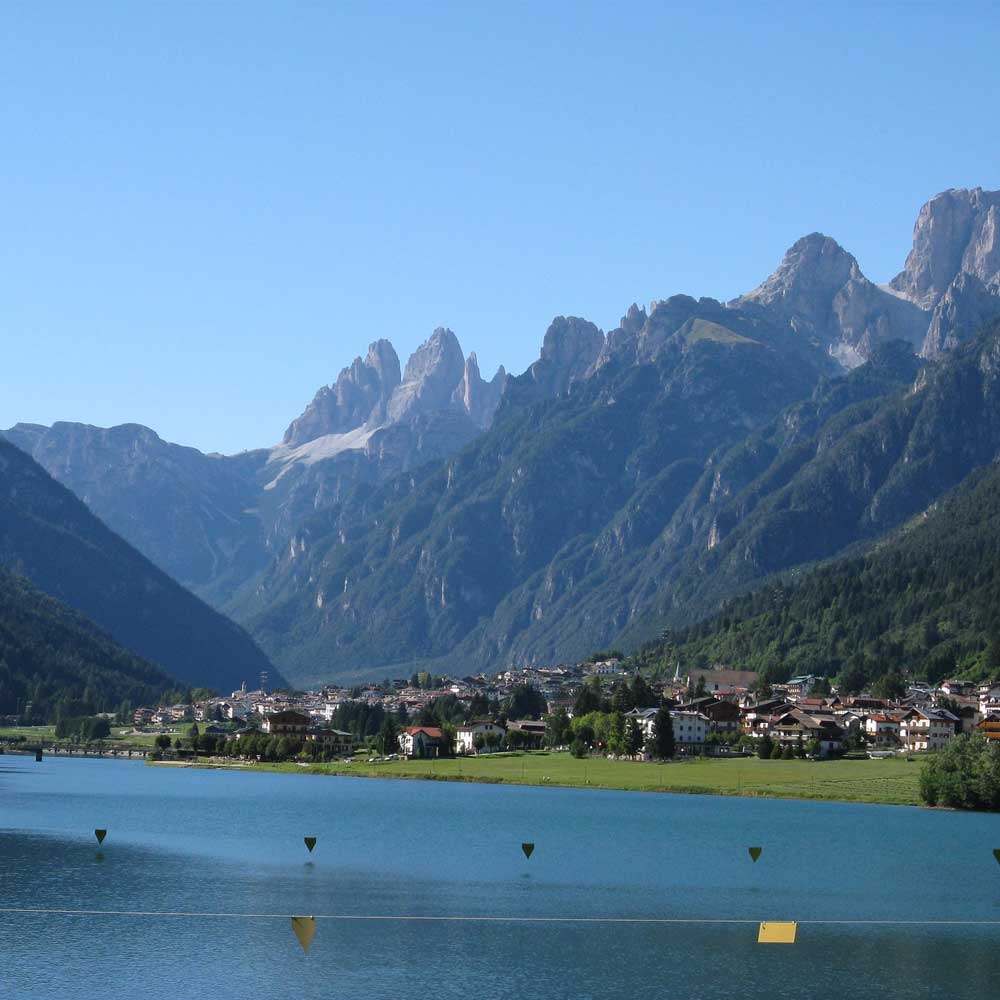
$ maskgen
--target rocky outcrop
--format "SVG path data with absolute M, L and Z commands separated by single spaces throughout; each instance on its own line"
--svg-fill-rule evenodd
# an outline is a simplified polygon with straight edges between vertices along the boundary
M 875 345 L 899 338 L 919 347 L 926 333 L 928 318 L 921 309 L 881 289 L 863 275 L 855 258 L 829 237 L 814 233 L 799 240 L 789 249 L 777 270 L 755 290 L 730 304 L 735 308 L 756 306 L 766 310 L 775 318 L 788 323 L 800 335 L 814 340 L 847 368 L 855 367 L 868 357 Z
M 391 395 L 400 384 L 400 366 L 397 354 L 389 341 L 381 339 L 370 345 L 366 359 L 356 358 L 352 365 L 342 370 L 335 384 L 321 388 L 303 414 L 290 425 L 283 438 L 285 445 L 297 446 L 324 435 L 344 433 L 369 423 L 381 423 L 386 415 L 386 408 Z
M 546 331 L 539 357 L 517 381 L 519 401 L 526 402 L 559 396 L 568 391 L 573 383 L 586 377 L 594 368 L 605 344 L 604 334 L 595 324 L 577 317 L 556 316 Z
M 429 411 L 450 409 L 452 398 L 465 373 L 465 360 L 458 339 L 450 329 L 439 328 L 410 356 L 401 382 L 388 402 L 387 419 L 388 423 L 396 423 Z
M 922 206 L 914 228 L 913 245 L 902 271 L 891 281 L 890 286 L 896 293 L 925 309 L 933 309 L 961 272 L 972 275 L 986 286 L 1000 275 L 1000 190 L 992 192 L 976 189 L 951 189 L 940 194 Z
M 935 305 L 926 337 L 920 352 L 923 357 L 936 359 L 968 338 L 1000 313 L 1000 278 L 994 278 L 987 286 L 975 275 L 961 271 Z
M 491 382 L 484 381 L 481 377 L 476 354 L 472 352 L 466 360 L 462 381 L 453 394 L 453 402 L 463 409 L 480 429 L 488 429 L 499 404 L 508 378 L 505 368 L 501 365 Z

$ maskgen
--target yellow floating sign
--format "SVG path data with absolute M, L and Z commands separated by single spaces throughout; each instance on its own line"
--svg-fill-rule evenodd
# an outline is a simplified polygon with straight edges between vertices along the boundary
M 786 922 L 764 921 L 759 924 L 758 943 L 795 944 L 797 928 L 797 922 Z
M 102 844 L 107 834 L 107 829 L 95 829 L 95 835 L 97 840 L 99 844 Z
M 535 847 L 534 843 L 528 843 L 526 842 L 521 845 L 526 858 L 530 858 L 533 852 Z
M 748 852 L 755 864 L 761 855 L 762 851 L 762 847 L 756 846 L 758 847 L 748 847 Z
M 305 953 L 308 953 L 315 931 L 315 918 L 311 916 L 307 917 L 291 917 L 291 923 L 292 929 L 300 945 Z
M 313 836 L 305 836 L 304 841 L 305 845 L 311 854 L 317 842 L 317 838 Z

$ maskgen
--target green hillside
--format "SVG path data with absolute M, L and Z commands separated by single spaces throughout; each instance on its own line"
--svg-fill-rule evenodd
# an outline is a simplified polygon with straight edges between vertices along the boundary
M 245 680 L 252 685 L 261 670 L 270 671 L 272 684 L 281 680 L 268 659 L 242 629 L 190 593 L 103 524 L 74 494 L 51 478 L 37 462 L 10 443 L 0 439 L 0 566 L 28 579 L 41 590 L 83 614 L 120 643 L 167 670 L 182 683 L 229 691 Z
M 0 715 L 23 714 L 25 703 L 32 702 L 31 720 L 44 723 L 54 721 L 57 716 L 72 717 L 116 710 L 124 701 L 136 706 L 155 703 L 164 692 L 178 685 L 160 669 L 121 646 L 82 615 L 39 591 L 29 581 L 0 569 Z
M 963 485 L 865 554 L 847 558 L 779 580 L 726 604 L 719 614 L 680 633 L 671 649 L 658 642 L 643 649 L 635 659 L 648 667 L 678 661 L 687 666 L 706 666 L 713 663 L 759 671 L 765 679 L 780 681 L 800 672 L 837 676 L 847 689 L 856 691 L 875 679 L 902 668 L 919 678 L 934 682 L 954 673 L 976 679 L 1000 677 L 1000 466 L 994 464 L 973 473 Z

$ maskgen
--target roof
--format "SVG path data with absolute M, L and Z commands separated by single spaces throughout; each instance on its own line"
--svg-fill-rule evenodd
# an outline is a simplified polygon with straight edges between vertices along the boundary
M 438 727 L 417 726 L 419 727 L 407 727 L 404 732 L 411 737 L 421 733 L 432 739 L 442 739 L 442 730 Z

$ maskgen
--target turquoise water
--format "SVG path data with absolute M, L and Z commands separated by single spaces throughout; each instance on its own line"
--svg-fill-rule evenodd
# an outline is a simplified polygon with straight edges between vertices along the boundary
M 835 920 L 1000 920 L 1000 868 L 990 852 L 1000 844 L 1000 818 L 895 807 L 150 768 L 140 763 L 0 756 L 0 907 L 206 913 L 612 918 L 616 917 Z M 25 914 L 0 913 L 0 999 L 157 998 L 459 998 L 698 998 L 842 996 L 987 998 L 1000 996 L 1000 927 L 892 925 L 803 925 L 795 946 L 758 946 L 755 926 L 743 924 L 530 923 L 525 921 L 319 921 L 310 953 L 302 954 L 286 919 Z M 745 848 L 759 843 L 765 851 L 753 865 Z M 305 834 L 319 837 L 312 856 L 302 844 Z M 97 826 L 110 831 L 101 849 L 93 837 Z M 523 840 L 537 844 L 530 861 L 520 851 Z

